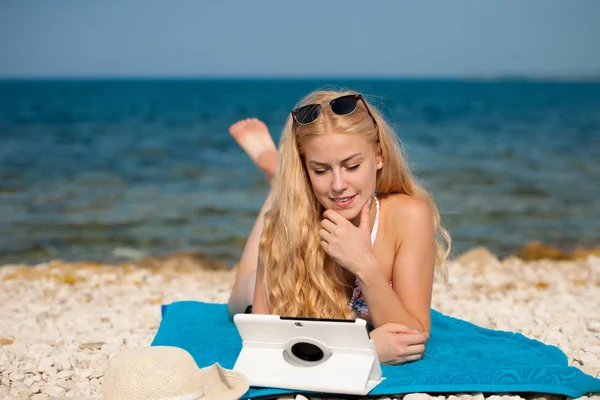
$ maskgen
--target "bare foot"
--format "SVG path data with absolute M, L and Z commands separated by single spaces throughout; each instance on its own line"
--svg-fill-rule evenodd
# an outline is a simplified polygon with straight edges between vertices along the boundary
M 277 151 L 275 144 L 271 136 L 266 125 L 258 119 L 254 118 L 249 118 L 237 122 L 229 127 L 229 132 L 250 157 L 255 164 L 259 167 L 270 183 L 275 174 Z

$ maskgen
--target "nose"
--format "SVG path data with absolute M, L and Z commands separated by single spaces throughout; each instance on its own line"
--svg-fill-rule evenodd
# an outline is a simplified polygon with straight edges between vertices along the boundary
M 348 186 L 346 180 L 342 171 L 338 169 L 338 170 L 333 172 L 332 190 L 336 193 L 342 193 L 346 190 Z

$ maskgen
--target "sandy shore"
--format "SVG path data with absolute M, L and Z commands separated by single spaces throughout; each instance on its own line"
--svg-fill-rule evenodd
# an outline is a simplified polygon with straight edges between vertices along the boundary
M 214 270 L 208 271 L 199 266 L 178 267 L 176 263 L 158 268 L 141 267 L 136 265 L 107 266 L 87 263 L 73 264 L 51 262 L 33 267 L 11 265 L 0 268 L 0 399 L 92 398 L 100 396 L 104 371 L 109 357 L 125 347 L 148 346 L 156 333 L 160 320 L 160 304 L 181 300 L 196 300 L 226 303 L 234 275 L 233 271 Z M 570 364 L 595 377 L 600 377 L 600 256 L 572 261 L 524 261 L 515 257 L 500 261 L 484 250 L 472 250 L 449 264 L 450 278 L 447 285 L 435 282 L 433 307 L 441 312 L 490 328 L 514 331 L 559 347 L 567 354 Z M 454 396 L 430 396 L 441 399 L 485 398 L 483 394 L 471 393 Z M 426 393 L 392 397 L 410 400 L 430 398 Z M 556 398 L 561 396 L 534 394 L 524 398 Z M 522 398 L 508 394 L 497 394 L 486 398 Z

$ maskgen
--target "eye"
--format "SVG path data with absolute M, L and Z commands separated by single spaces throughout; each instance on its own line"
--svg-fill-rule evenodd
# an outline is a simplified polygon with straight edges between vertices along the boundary
M 349 170 L 356 170 L 360 165 L 361 164 L 357 164 L 355 165 L 354 165 L 346 167 Z
M 322 174 L 326 173 L 327 170 L 323 169 L 316 169 L 312 171 L 314 172 L 314 173 L 318 175 L 322 175 Z

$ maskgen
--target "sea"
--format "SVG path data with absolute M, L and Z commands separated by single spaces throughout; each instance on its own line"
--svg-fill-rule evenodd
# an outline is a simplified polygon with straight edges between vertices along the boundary
M 440 208 L 442 221 L 453 238 L 452 255 L 483 245 L 502 258 L 515 253 L 526 243 L 537 240 L 570 252 L 573 248 L 600 246 L 600 82 L 565 82 L 519 79 L 478 80 L 458 79 L 338 79 L 148 79 L 0 80 L 0 264 L 18 263 L 35 264 L 53 259 L 117 263 L 150 255 L 198 249 L 230 266 L 236 263 L 269 188 L 266 180 L 227 131 L 229 126 L 240 119 L 254 117 L 264 120 L 277 143 L 288 114 L 300 98 L 316 88 L 357 89 L 382 111 L 401 139 L 416 177 L 431 191 Z

